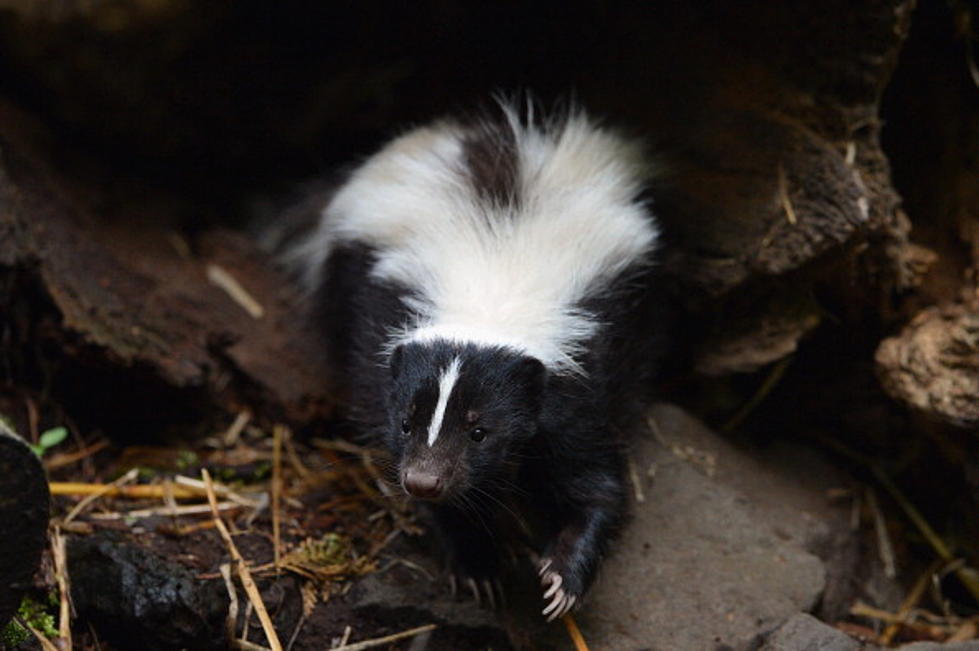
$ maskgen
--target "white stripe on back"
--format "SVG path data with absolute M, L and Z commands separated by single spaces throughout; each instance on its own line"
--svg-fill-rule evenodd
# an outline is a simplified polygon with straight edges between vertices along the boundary
M 366 244 L 373 251 L 372 279 L 410 290 L 402 300 L 408 311 L 402 327 L 390 333 L 389 348 L 405 342 L 441 340 L 503 346 L 540 359 L 552 372 L 575 375 L 584 373 L 579 359 L 602 324 L 599 316 L 579 307 L 591 296 L 602 296 L 625 272 L 649 265 L 658 239 L 658 227 L 639 196 L 651 171 L 638 144 L 601 128 L 578 111 L 543 126 L 522 123 L 516 107 L 504 106 L 510 124 L 501 128 L 501 138 L 513 139 L 516 162 L 513 194 L 520 199 L 504 205 L 481 196 L 472 181 L 464 145 L 472 130 L 458 124 L 442 122 L 404 134 L 358 168 L 324 209 L 318 231 L 294 255 L 304 262 L 310 289 L 323 282 L 322 266 L 336 245 L 349 242 Z
M 448 401 L 455 384 L 458 380 L 461 361 L 459 357 L 454 357 L 452 361 L 442 374 L 439 381 L 439 392 L 437 404 L 429 427 L 427 440 L 429 447 L 433 446 L 439 434 L 443 420 Z

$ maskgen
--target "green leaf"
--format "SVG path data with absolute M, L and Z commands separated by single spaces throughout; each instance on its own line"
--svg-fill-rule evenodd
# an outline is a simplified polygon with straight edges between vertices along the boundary
M 39 438 L 39 446 L 45 451 L 61 443 L 67 438 L 68 430 L 64 427 L 55 427 L 42 433 Z

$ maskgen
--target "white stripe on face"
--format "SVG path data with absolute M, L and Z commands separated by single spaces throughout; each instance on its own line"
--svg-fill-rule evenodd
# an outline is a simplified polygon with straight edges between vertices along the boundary
M 442 374 L 439 381 L 439 392 L 438 399 L 432 420 L 429 426 L 427 442 L 430 447 L 434 444 L 439 434 L 443 420 L 448 401 L 454 386 L 459 376 L 459 371 L 461 364 L 459 357 L 454 357 L 452 361 Z

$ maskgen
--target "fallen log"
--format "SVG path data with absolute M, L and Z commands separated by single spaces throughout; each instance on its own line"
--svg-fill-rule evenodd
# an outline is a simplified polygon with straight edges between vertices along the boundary
M 919 410 L 961 427 L 979 427 L 979 301 L 972 304 L 958 304 L 924 309 L 899 335 L 884 340 L 876 352 L 877 371 L 881 384 L 891 397 L 902 401 Z
M 0 418 L 0 629 L 16 613 L 22 597 L 32 584 L 32 577 L 39 563 L 46 541 L 50 498 L 44 471 L 37 454 Z
M 325 414 L 330 406 L 314 338 L 302 335 L 304 319 L 296 311 L 288 281 L 278 276 L 249 240 L 229 231 L 213 231 L 189 241 L 174 227 L 174 215 L 153 204 L 161 197 L 124 202 L 121 211 L 106 206 L 110 195 L 79 189 L 75 180 L 63 177 L 52 163 L 58 155 L 50 149 L 46 130 L 35 120 L 5 101 L 0 106 L 0 227 L 0 322 L 12 324 L 14 345 L 6 353 L 14 357 L 42 341 L 58 369 L 53 380 L 77 415 L 91 414 L 96 423 L 151 430 L 163 423 L 192 424 L 215 409 L 236 412 L 245 407 L 264 411 L 270 417 L 305 423 Z

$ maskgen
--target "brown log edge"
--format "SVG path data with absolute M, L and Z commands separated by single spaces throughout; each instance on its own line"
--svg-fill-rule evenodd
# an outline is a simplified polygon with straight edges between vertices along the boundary
M 924 309 L 912 320 L 899 335 L 883 340 L 876 353 L 877 372 L 882 385 L 890 396 L 924 412 L 961 427 L 979 427 L 979 301 Z
M 269 418 L 305 423 L 328 414 L 332 401 L 324 383 L 323 361 L 313 338 L 302 332 L 306 322 L 295 305 L 295 292 L 246 237 L 231 231 L 211 231 L 188 238 L 164 216 L 173 209 L 170 197 L 148 195 L 142 200 L 111 201 L 118 188 L 88 188 L 74 178 L 60 174 L 53 162 L 59 156 L 46 129 L 33 117 L 7 102 L 0 105 L 0 204 L 0 281 L 8 293 L 0 303 L 0 320 L 6 308 L 20 300 L 33 306 L 25 327 L 36 328 L 42 311 L 47 320 L 44 331 L 25 334 L 24 341 L 50 340 L 53 349 L 67 357 L 69 371 L 61 371 L 69 395 L 88 387 L 87 403 L 77 407 L 92 410 L 101 423 L 121 413 L 142 425 L 179 417 L 175 412 L 237 411 L 246 407 L 264 412 Z
M 0 629 L 16 612 L 23 595 L 31 585 L 33 575 L 38 566 L 45 543 L 49 516 L 50 496 L 44 470 L 39 459 L 22 439 L 0 419 Z

